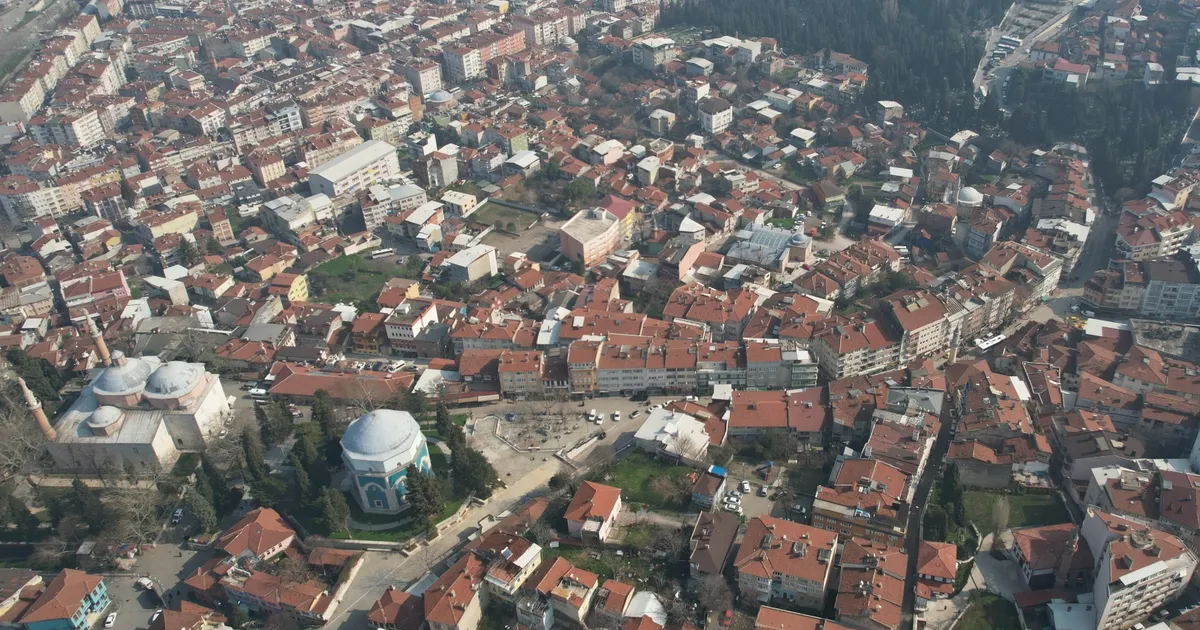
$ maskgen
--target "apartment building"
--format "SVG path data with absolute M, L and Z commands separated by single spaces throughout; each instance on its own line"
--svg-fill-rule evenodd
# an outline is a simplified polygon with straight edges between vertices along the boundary
M 1200 316 L 1200 274 L 1193 260 L 1158 259 L 1147 261 L 1134 261 L 1115 263 L 1113 268 L 1097 271 L 1084 286 L 1084 301 L 1101 308 L 1121 311 L 1149 318 L 1170 320 L 1189 319 Z
M 33 220 L 44 217 L 61 217 L 72 209 L 64 202 L 61 189 L 57 186 L 42 186 L 36 181 L 30 178 L 21 176 L 0 177 L 0 206 L 5 212 L 9 221 L 16 226 L 28 220 Z
M 438 322 L 437 310 L 432 302 L 412 300 L 406 300 L 389 313 L 384 321 L 386 335 L 394 351 L 403 351 L 415 348 L 414 341 L 425 329 Z
M 835 617 L 839 623 L 857 630 L 900 630 L 903 617 L 902 610 L 905 583 L 908 575 L 908 557 L 900 546 L 859 538 L 845 539 L 839 563 L 840 572 L 835 603 Z
M 652 70 L 676 58 L 680 52 L 674 40 L 664 37 L 649 37 L 633 44 L 633 60 L 636 65 Z
M 871 459 L 846 459 L 832 471 L 830 486 L 819 486 L 812 510 L 812 526 L 849 536 L 868 539 L 893 546 L 903 544 L 910 499 L 916 488 L 909 485 L 910 478 L 894 466 L 885 462 Z
M 441 66 L 432 60 L 414 58 L 413 61 L 401 67 L 401 71 L 409 81 L 415 92 L 421 95 L 427 95 L 442 89 L 442 81 Z
M 838 534 L 787 520 L 764 516 L 750 519 L 733 564 L 736 584 L 742 597 L 763 604 L 778 602 L 809 608 L 822 608 L 829 587 L 834 555 L 839 538 Z
M 385 142 L 374 140 L 368 140 L 310 171 L 307 176 L 312 194 L 324 194 L 332 199 L 344 194 L 350 194 L 375 184 L 394 180 L 400 176 L 400 169 L 395 147 Z
M 1192 223 L 1187 215 L 1179 210 L 1168 214 L 1139 217 L 1129 212 L 1123 214 L 1117 229 L 1115 242 L 1120 258 L 1141 261 L 1174 256 L 1190 239 L 1193 229 Z
M 1041 303 L 1042 298 L 1048 296 L 1057 286 L 1063 270 L 1063 260 L 1036 247 L 1013 241 L 1003 241 L 994 245 L 979 262 L 996 271 L 999 275 L 1007 277 L 1013 272 L 1023 277 L 1024 285 L 1028 290 L 1028 296 L 1020 306 L 1021 311 Z
M 28 123 L 42 106 L 45 98 L 45 92 L 43 84 L 38 79 L 18 77 L 0 93 L 0 122 L 7 123 Z
M 1178 537 L 1129 518 L 1123 518 L 1089 506 L 1079 534 L 1091 552 L 1094 566 L 1093 575 L 1095 626 L 1098 630 L 1118 630 L 1128 628 L 1147 619 L 1152 612 L 1179 596 L 1187 586 L 1197 565 L 1197 558 Z M 1068 615 L 1064 605 L 1051 605 L 1052 616 Z
M 479 79 L 486 76 L 487 63 L 494 58 L 510 55 L 523 51 L 527 47 L 525 29 L 516 29 L 509 32 L 495 31 L 461 40 L 459 45 L 443 48 L 443 56 L 451 80 L 455 83 L 462 83 Z
M 733 121 L 733 107 L 727 100 L 717 97 L 710 97 L 699 102 L 698 107 L 702 130 L 710 135 L 717 135 L 729 128 Z
M 598 208 L 592 208 L 578 213 L 560 227 L 560 251 L 571 260 L 581 263 L 585 269 L 601 262 L 620 247 L 622 243 L 620 225 L 620 220 L 611 212 Z
M 467 284 L 496 275 L 498 271 L 498 266 L 495 248 L 487 245 L 476 245 L 455 253 L 441 264 L 446 281 Z
M 55 144 L 83 149 L 89 148 L 104 141 L 106 134 L 96 109 L 87 110 L 72 110 L 35 117 L 30 120 L 28 130 L 35 141 L 41 145 Z
M 895 295 L 885 302 L 883 308 L 891 316 L 893 324 L 902 335 L 899 362 L 907 363 L 918 357 L 932 357 L 958 344 L 958 326 L 953 324 L 962 318 L 951 319 L 945 306 L 939 298 L 927 290 L 914 290 Z
M 903 339 L 890 325 L 867 316 L 860 316 L 853 319 L 832 323 L 815 332 L 810 343 L 810 351 L 815 355 L 820 371 L 827 379 L 832 380 L 884 371 L 899 365 Z

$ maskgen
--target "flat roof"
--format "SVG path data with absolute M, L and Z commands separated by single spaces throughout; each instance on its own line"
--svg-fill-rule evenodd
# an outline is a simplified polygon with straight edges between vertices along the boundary
M 386 142 L 375 140 L 367 140 L 324 164 L 309 171 L 309 178 L 320 177 L 331 182 L 338 181 L 347 177 L 369 164 L 389 154 L 395 154 L 396 148 Z

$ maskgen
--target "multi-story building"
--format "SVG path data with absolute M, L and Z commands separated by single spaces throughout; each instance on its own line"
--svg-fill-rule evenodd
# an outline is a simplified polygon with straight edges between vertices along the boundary
M 362 143 L 328 162 L 310 171 L 308 176 L 310 188 L 313 193 L 325 194 L 331 199 L 344 194 L 350 194 L 374 184 L 396 179 L 401 174 L 395 147 L 385 142 L 371 140 Z
M 819 486 L 812 510 L 812 522 L 814 526 L 848 536 L 870 539 L 889 545 L 903 545 L 910 498 L 915 489 L 910 485 L 908 476 L 888 463 L 871 459 L 846 459 L 831 474 L 831 487 Z
M 673 39 L 664 37 L 651 37 L 637 42 L 633 45 L 633 59 L 634 63 L 645 68 L 652 70 L 676 58 L 680 52 Z
M 29 122 L 29 132 L 37 143 L 43 145 L 55 144 L 85 149 L 100 143 L 107 138 L 96 109 L 74 110 L 32 118 Z
M 1079 533 L 1091 552 L 1094 567 L 1093 575 L 1095 626 L 1098 630 L 1119 630 L 1129 628 L 1147 619 L 1152 612 L 1179 596 L 1186 588 L 1197 565 L 1197 558 L 1178 537 L 1135 520 L 1117 516 L 1089 506 Z M 1050 606 L 1053 616 L 1067 613 L 1064 604 Z
M 1193 230 L 1193 226 L 1188 216 L 1179 210 L 1168 214 L 1139 217 L 1127 212 L 1122 215 L 1116 234 L 1116 244 L 1120 257 L 1138 261 L 1174 256 L 1190 239 Z
M 727 100 L 717 97 L 710 97 L 699 102 L 698 107 L 702 128 L 708 135 L 716 135 L 725 131 L 733 122 L 733 107 Z
M 42 82 L 34 78 L 18 77 L 0 93 L 0 122 L 9 123 L 15 122 L 28 123 L 43 104 L 45 97 L 45 91 Z
M 839 536 L 836 532 L 832 532 L 778 518 L 762 516 L 750 520 L 733 564 L 736 583 L 742 598 L 761 603 L 782 602 L 792 605 L 810 608 L 821 608 L 824 604 Z
M 579 212 L 560 227 L 560 251 L 571 260 L 582 264 L 585 269 L 602 261 L 621 246 L 620 221 L 612 212 L 598 208 L 593 208 Z
M 440 151 L 436 151 L 423 159 L 419 159 L 414 162 L 414 174 L 427 188 L 434 189 L 442 188 L 458 181 L 459 177 L 458 168 L 458 161 L 456 157 Z
M 486 74 L 487 63 L 495 58 L 515 54 L 526 49 L 526 34 L 524 29 L 515 29 L 510 32 L 496 31 L 460 40 L 459 45 L 443 49 L 443 56 L 451 80 L 457 84 L 483 78 Z
M 401 70 L 412 85 L 415 92 L 421 95 L 426 95 L 442 89 L 441 65 L 427 59 L 415 59 L 401 68 Z
M 425 329 L 438 322 L 437 309 L 432 302 L 413 300 L 405 300 L 388 314 L 384 323 L 387 337 L 394 351 L 402 352 L 415 348 L 414 341 Z
M 1148 261 L 1132 261 L 1115 264 L 1115 268 L 1097 271 L 1085 284 L 1084 301 L 1101 308 L 1135 314 L 1149 318 L 1174 320 L 1195 318 L 1200 315 L 1200 275 L 1193 260 L 1160 259 Z
M 498 273 L 498 266 L 495 248 L 487 245 L 477 245 L 460 251 L 443 261 L 444 277 L 447 281 L 468 284 L 478 280 L 494 276 Z
M 815 356 L 821 373 L 831 380 L 883 371 L 899 365 L 903 337 L 897 334 L 889 324 L 865 316 L 848 321 L 833 323 L 814 333 L 809 347 Z
M 844 539 L 844 544 L 839 563 L 840 571 L 837 597 L 834 606 L 838 623 L 859 630 L 899 630 L 901 626 L 904 588 L 909 571 L 908 557 L 900 546 L 859 538 Z
M 945 306 L 939 298 L 928 291 L 916 290 L 892 296 L 884 303 L 884 309 L 891 317 L 893 324 L 902 335 L 899 361 L 906 364 L 918 357 L 932 357 L 958 344 L 958 327 L 949 315 Z

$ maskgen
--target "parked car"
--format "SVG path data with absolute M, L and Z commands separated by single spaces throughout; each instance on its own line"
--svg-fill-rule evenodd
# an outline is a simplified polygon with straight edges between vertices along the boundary
M 768 490 L 767 486 L 760 486 L 758 493 L 758 496 L 764 497 L 768 496 Z
M 171 520 L 171 524 L 178 524 L 182 519 L 184 515 L 184 510 L 181 508 L 175 510 L 172 516 Z
M 612 420 L 615 422 L 620 422 L 621 418 L 621 414 L 620 411 L 615 411 L 612 415 Z
M 143 577 L 136 580 L 136 585 L 146 590 L 152 590 L 154 585 L 148 578 Z
M 117 615 L 116 613 L 110 613 L 106 618 L 104 624 L 104 628 L 114 628 Z
M 746 494 L 751 493 L 751 488 L 749 482 L 743 479 L 739 485 L 739 489 L 741 493 Z

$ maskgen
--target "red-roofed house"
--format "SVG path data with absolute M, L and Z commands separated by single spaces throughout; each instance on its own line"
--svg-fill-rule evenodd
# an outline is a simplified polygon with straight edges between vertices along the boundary
M 611 532 L 622 506 L 620 489 L 589 481 L 582 484 L 568 507 L 564 516 L 568 523 L 568 529 L 571 536 L 586 539 L 596 539 L 602 542 L 606 540 Z

